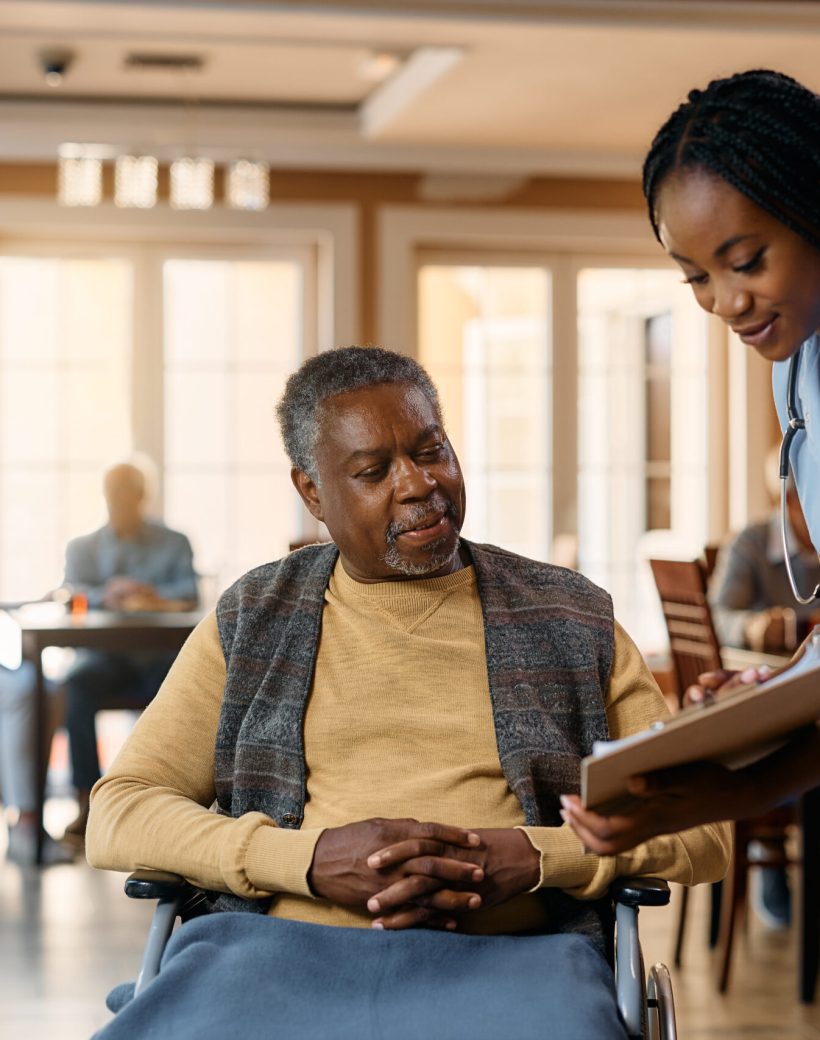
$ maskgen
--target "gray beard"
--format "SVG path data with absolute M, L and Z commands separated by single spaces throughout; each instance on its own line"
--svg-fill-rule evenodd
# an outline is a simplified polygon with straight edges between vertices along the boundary
M 430 544 L 424 549 L 429 555 L 428 559 L 422 562 L 413 563 L 402 557 L 395 543 L 390 543 L 387 550 L 382 557 L 382 561 L 393 570 L 408 576 L 423 576 L 434 572 L 442 568 L 454 558 L 458 551 L 458 543 L 451 552 L 443 547 L 447 539 L 443 538 Z
M 443 536 L 423 548 L 429 558 L 421 562 L 409 562 L 400 553 L 396 540 L 400 532 L 390 525 L 386 534 L 387 549 L 381 559 L 391 569 L 407 576 L 424 576 L 440 569 L 453 560 L 458 551 L 458 539 L 453 550 L 446 549 L 447 537 Z M 446 501 L 437 500 L 426 504 L 420 504 L 411 511 L 405 522 L 415 523 L 430 515 L 431 506 L 444 508 L 449 516 L 453 516 L 452 510 L 448 507 Z

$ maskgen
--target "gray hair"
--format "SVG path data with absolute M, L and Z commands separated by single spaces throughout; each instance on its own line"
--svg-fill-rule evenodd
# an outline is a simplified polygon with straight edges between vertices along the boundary
M 318 470 L 314 453 L 320 434 L 322 406 L 330 397 L 381 384 L 409 384 L 422 392 L 440 418 L 442 413 L 438 393 L 429 375 L 419 363 L 410 357 L 377 347 L 348 346 L 323 352 L 305 361 L 297 371 L 290 376 L 276 411 L 285 448 L 293 467 L 305 472 L 318 484 Z

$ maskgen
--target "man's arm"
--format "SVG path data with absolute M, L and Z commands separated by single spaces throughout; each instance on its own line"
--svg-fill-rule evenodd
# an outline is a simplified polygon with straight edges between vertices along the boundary
M 93 550 L 92 535 L 73 539 L 67 543 L 65 557 L 64 584 L 74 592 L 82 593 L 87 597 L 89 605 L 93 608 L 101 608 L 106 594 L 106 584 L 100 581 Z
M 174 536 L 173 550 L 167 578 L 155 586 L 156 595 L 161 599 L 167 600 L 188 601 L 194 607 L 198 601 L 198 593 L 197 578 L 193 562 L 193 553 L 191 545 L 187 537 L 179 532 L 172 532 Z

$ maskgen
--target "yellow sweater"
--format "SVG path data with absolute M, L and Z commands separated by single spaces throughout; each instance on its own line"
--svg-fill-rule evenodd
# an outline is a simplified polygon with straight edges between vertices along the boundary
M 522 808 L 505 781 L 498 758 L 486 668 L 481 607 L 472 566 L 441 578 L 362 584 L 352 580 L 338 563 L 327 588 L 315 673 L 304 724 L 308 797 L 301 831 L 280 829 L 260 812 L 235 820 L 207 811 L 214 799 L 213 756 L 226 672 L 214 615 L 205 618 L 188 640 L 160 691 L 106 775 L 94 788 L 86 851 L 92 865 L 119 870 L 151 867 L 181 873 L 200 886 L 250 897 L 276 894 L 271 914 L 323 924 L 368 926 L 372 915 L 328 904 L 312 896 L 306 879 L 321 829 L 371 817 L 412 817 L 471 827 L 522 827 L 541 855 L 541 886 L 561 887 L 580 899 L 600 896 L 616 875 L 652 874 L 688 884 L 721 878 L 728 862 L 729 837 L 724 825 L 713 825 L 650 841 L 619 857 L 587 855 L 569 827 L 525 827 Z M 606 706 L 611 738 L 625 736 L 668 714 L 663 699 L 633 642 L 616 624 L 614 659 Z M 537 893 L 464 917 L 470 931 L 512 931 L 542 924 Z

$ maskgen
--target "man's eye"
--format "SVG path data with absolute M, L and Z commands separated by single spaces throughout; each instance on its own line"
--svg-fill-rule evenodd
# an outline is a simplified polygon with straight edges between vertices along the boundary
M 417 458 L 425 461 L 437 459 L 443 451 L 443 444 L 437 444 L 437 445 L 426 448 L 417 453 Z
M 357 476 L 364 479 L 377 479 L 383 476 L 385 472 L 385 467 L 380 465 L 372 467 L 360 472 Z

